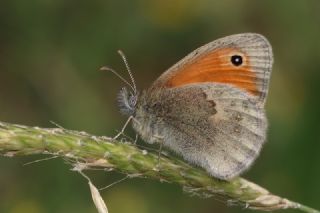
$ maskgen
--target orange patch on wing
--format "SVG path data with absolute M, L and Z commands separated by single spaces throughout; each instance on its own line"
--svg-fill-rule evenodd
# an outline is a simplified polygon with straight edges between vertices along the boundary
M 239 50 L 232 48 L 225 48 L 205 55 L 198 58 L 194 61 L 190 63 L 185 65 L 178 71 L 167 81 L 166 86 L 169 87 L 175 87 L 182 86 L 187 84 L 205 82 L 215 82 L 229 84 L 245 90 L 249 92 L 254 95 L 258 95 L 259 93 L 256 74 L 250 69 L 248 57 L 244 54 L 240 52 L 243 62 L 241 66 L 236 66 L 231 63 L 231 56 L 235 54 L 239 55 Z

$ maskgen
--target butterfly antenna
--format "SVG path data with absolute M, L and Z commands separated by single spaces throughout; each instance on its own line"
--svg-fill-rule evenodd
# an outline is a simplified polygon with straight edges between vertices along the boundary
M 126 67 L 128 73 L 130 77 L 132 83 L 132 87 L 131 88 L 133 87 L 134 94 L 137 94 L 136 84 L 130 68 L 125 55 L 124 54 L 121 50 L 118 50 L 118 52 L 122 59 Z
M 101 67 L 100 70 L 105 71 L 109 71 L 113 73 L 115 75 L 126 84 L 132 89 L 134 93 L 136 92 L 135 85 L 134 86 L 134 87 L 125 79 L 117 72 L 111 68 L 104 66 L 105 67 Z

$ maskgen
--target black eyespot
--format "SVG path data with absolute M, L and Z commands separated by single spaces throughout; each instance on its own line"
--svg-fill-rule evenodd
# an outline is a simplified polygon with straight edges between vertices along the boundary
M 234 55 L 231 57 L 231 61 L 233 65 L 238 66 L 242 65 L 243 61 L 242 56 L 238 55 Z

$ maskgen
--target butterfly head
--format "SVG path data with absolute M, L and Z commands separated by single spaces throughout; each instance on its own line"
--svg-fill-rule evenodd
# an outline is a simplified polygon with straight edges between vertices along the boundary
M 138 93 L 129 91 L 128 90 L 126 87 L 124 87 L 119 91 L 118 96 L 118 102 L 120 110 L 121 113 L 129 116 L 134 115 L 138 98 Z
M 124 53 L 120 50 L 118 50 L 118 52 L 122 59 L 125 65 L 130 78 L 130 81 L 127 80 L 121 75 L 116 71 L 111 68 L 105 66 L 99 69 L 102 70 L 109 71 L 113 73 L 115 75 L 127 85 L 129 86 L 129 90 L 125 87 L 124 87 L 119 91 L 118 96 L 118 102 L 120 110 L 122 114 L 130 116 L 134 115 L 138 98 L 138 93 L 135 81 Z

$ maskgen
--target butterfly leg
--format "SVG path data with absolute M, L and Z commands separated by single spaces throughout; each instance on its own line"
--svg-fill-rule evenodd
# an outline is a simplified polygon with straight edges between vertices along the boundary
M 119 133 L 113 137 L 113 140 L 115 140 L 119 138 L 120 136 L 120 135 L 124 134 L 124 132 L 126 128 L 130 122 L 133 118 L 133 116 L 130 116 L 127 120 L 126 122 Z
M 134 143 L 134 145 L 136 145 L 139 138 L 139 136 L 136 132 Z
M 163 144 L 164 144 L 164 138 L 162 136 L 154 135 L 153 137 L 157 138 L 158 142 L 159 140 L 160 147 L 159 145 L 158 156 L 158 165 L 160 165 L 161 156 Z

